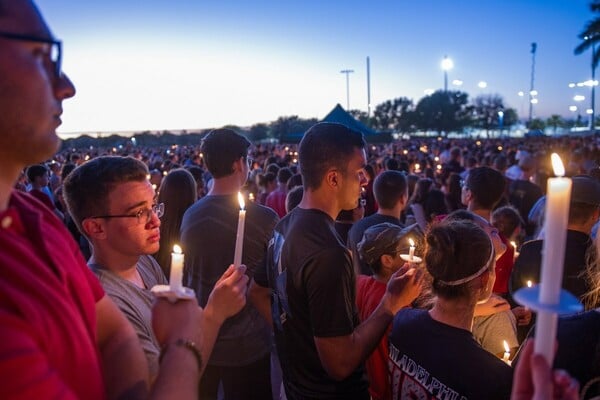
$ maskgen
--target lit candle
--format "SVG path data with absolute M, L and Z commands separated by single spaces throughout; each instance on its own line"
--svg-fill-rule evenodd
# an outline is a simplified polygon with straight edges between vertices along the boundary
M 506 340 L 503 340 L 504 352 L 502 360 L 509 365 L 511 365 L 510 356 L 510 349 Z
M 531 288 L 532 286 L 532 282 L 531 280 L 527 280 L 526 284 L 528 288 Z
M 249 193 L 248 197 L 250 201 L 255 201 L 255 197 L 253 193 Z
M 551 157 L 556 178 L 548 178 L 545 214 L 546 218 L 544 226 L 545 237 L 543 243 L 539 301 L 543 305 L 555 305 L 559 303 L 564 263 L 564 258 L 566 238 L 572 181 L 568 178 L 564 178 L 564 167 L 558 155 L 554 152 Z M 557 314 L 546 311 L 539 311 L 536 326 L 534 352 L 545 357 L 549 365 L 553 364 L 554 351 L 557 323 Z
M 246 214 L 244 198 L 240 192 L 238 192 L 238 199 L 240 207 L 238 223 L 234 256 L 234 260 L 233 262 L 235 267 L 239 267 L 241 264 L 243 243 L 244 239 L 245 218 Z
M 182 289 L 182 282 L 184 259 L 184 255 L 179 245 L 175 244 L 173 247 L 173 252 L 171 255 L 171 262 L 170 277 L 169 282 L 171 291 L 176 292 L 180 292 Z
M 409 248 L 409 261 L 414 261 L 415 244 L 412 238 L 407 239 L 409 240 L 410 247 Z

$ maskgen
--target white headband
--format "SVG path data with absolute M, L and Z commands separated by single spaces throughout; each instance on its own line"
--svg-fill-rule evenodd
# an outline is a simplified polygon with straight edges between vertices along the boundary
M 491 252 L 490 257 L 484 266 L 479 270 L 473 274 L 464 278 L 452 281 L 446 281 L 439 279 L 438 280 L 442 283 L 448 286 L 456 286 L 467 282 L 479 276 L 488 269 L 491 262 L 495 254 L 494 249 L 493 243 L 490 238 Z

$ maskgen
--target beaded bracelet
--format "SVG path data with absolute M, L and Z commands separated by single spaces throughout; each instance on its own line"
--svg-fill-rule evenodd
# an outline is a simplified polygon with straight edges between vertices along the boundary
M 190 340 L 186 339 L 179 338 L 172 344 L 189 349 L 194 355 L 196 359 L 198 367 L 198 371 L 202 371 L 202 365 L 203 365 L 201 353 L 194 342 Z M 168 343 L 161 351 L 159 358 L 159 363 L 161 363 L 164 355 L 168 349 L 170 345 Z

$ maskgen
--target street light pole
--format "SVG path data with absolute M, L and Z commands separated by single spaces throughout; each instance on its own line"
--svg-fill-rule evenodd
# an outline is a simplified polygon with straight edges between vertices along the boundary
M 529 123 L 531 123 L 533 116 L 533 106 L 534 102 L 533 95 L 534 90 L 535 68 L 535 56 L 537 48 L 537 43 L 533 42 L 531 45 L 532 62 L 531 67 L 531 77 L 529 97 Z
M 341 70 L 340 73 L 346 74 L 346 83 L 347 101 L 347 107 L 346 111 L 348 111 L 350 110 L 349 99 L 349 74 L 354 72 L 354 70 L 348 69 L 344 69 L 346 70 Z
M 594 61 L 596 53 L 596 45 L 594 41 L 592 44 L 592 61 L 591 68 L 592 66 L 591 89 L 591 103 L 590 126 L 590 131 L 594 132 L 595 128 L 595 88 L 596 84 L 595 77 L 595 68 Z
M 445 55 L 443 60 L 442 61 L 441 66 L 444 72 L 444 92 L 447 92 L 448 88 L 448 70 L 453 68 L 453 61 L 446 55 Z

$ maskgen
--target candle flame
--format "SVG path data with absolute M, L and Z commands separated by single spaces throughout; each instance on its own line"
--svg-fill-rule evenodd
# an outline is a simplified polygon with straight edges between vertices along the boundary
M 531 288 L 532 286 L 532 281 L 530 280 L 528 280 L 526 284 L 527 284 L 527 287 Z
M 510 353 L 510 349 L 506 340 L 503 340 L 503 344 L 505 351 L 505 352 Z
M 245 209 L 245 203 L 244 198 L 240 192 L 238 192 L 238 199 L 241 211 Z
M 415 243 L 412 238 L 409 238 L 408 240 L 411 247 L 414 247 L 415 245 Z
M 173 247 L 173 252 L 177 254 L 182 254 L 182 250 L 180 246 L 176 244 Z
M 510 243 L 516 250 L 517 246 L 517 245 L 515 241 L 511 241 Z
M 565 175 L 565 170 L 564 166 L 560 157 L 557 153 L 552 153 L 551 158 L 554 173 L 556 176 L 561 177 Z

